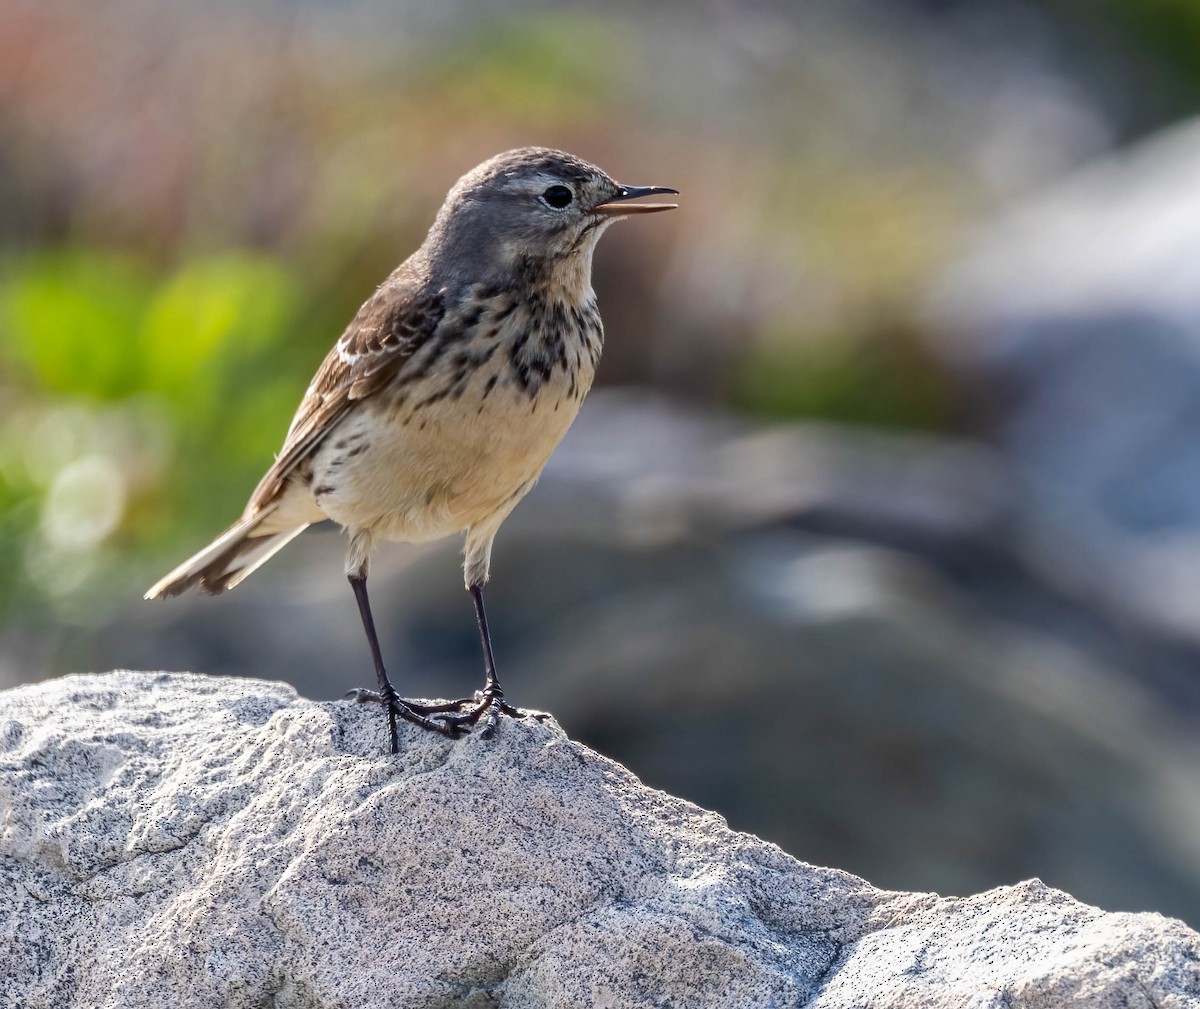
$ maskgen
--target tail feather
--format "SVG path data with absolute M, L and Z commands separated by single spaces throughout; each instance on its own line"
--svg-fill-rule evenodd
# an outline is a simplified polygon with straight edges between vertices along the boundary
M 175 596 L 197 585 L 205 592 L 216 594 L 234 587 L 307 528 L 307 523 L 280 530 L 274 527 L 260 528 L 274 509 L 270 509 L 236 523 L 205 548 L 170 572 L 147 591 L 144 598 L 149 599 Z

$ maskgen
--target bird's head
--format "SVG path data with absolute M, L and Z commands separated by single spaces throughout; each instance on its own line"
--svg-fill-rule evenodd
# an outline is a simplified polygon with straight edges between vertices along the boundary
M 497 155 L 464 175 L 449 192 L 426 241 L 427 251 L 444 265 L 472 279 L 525 273 L 531 280 L 589 288 L 592 250 L 606 226 L 623 217 L 675 209 L 675 204 L 630 202 L 642 196 L 678 193 L 671 188 L 622 186 L 594 165 L 568 153 L 548 148 L 526 147 Z

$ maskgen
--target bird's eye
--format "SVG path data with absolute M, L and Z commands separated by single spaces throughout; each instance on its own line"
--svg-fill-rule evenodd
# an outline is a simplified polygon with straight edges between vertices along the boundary
M 574 195 L 568 187 L 563 185 L 552 185 L 546 189 L 542 195 L 542 200 L 553 209 L 564 209 L 573 202 Z

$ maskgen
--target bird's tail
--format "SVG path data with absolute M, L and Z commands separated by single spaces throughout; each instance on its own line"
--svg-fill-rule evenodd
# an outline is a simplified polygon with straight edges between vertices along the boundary
M 205 548 L 166 575 L 146 592 L 144 598 L 151 599 L 178 595 L 194 585 L 211 594 L 217 594 L 237 585 L 305 529 L 307 522 L 281 529 L 267 520 L 275 511 L 269 508 L 249 518 L 241 519 Z

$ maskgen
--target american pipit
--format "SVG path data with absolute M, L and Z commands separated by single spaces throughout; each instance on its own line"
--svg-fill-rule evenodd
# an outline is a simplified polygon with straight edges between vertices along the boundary
M 672 209 L 674 204 L 630 204 L 632 199 L 676 189 L 621 186 L 595 166 L 560 150 L 523 148 L 496 156 L 462 177 L 451 189 L 422 246 L 393 272 L 363 305 L 318 370 L 292 421 L 281 452 L 252 495 L 242 517 L 215 541 L 153 585 L 145 598 L 173 596 L 195 585 L 212 594 L 234 587 L 312 523 L 332 518 L 350 535 L 345 570 L 356 597 L 375 667 L 379 691 L 356 691 L 358 698 L 381 701 L 388 714 L 392 753 L 398 749 L 397 717 L 453 737 L 479 721 L 485 736 L 494 732 L 502 713 L 521 717 L 505 700 L 496 672 L 483 595 L 494 537 L 503 521 L 533 485 L 575 416 L 591 384 L 602 346 L 602 326 L 590 279 L 593 250 L 605 227 L 621 217 Z M 474 602 L 484 657 L 485 687 L 474 698 L 428 706 L 398 697 L 385 669 L 367 595 L 369 556 L 378 540 L 425 541 L 465 533 L 465 582 Z

